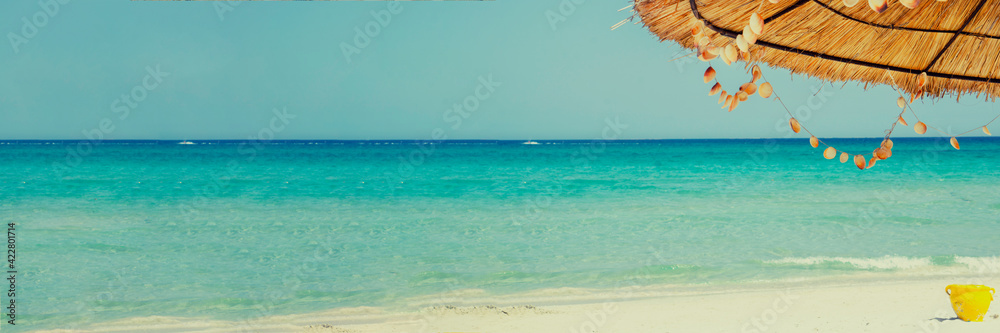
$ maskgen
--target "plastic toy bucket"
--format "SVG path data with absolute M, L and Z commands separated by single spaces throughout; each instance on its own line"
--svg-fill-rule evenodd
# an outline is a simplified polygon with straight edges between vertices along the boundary
M 950 285 L 946 287 L 946 292 L 950 297 L 953 308 L 958 317 L 963 320 L 967 321 L 982 322 L 989 308 L 995 292 L 994 288 L 982 285 Z

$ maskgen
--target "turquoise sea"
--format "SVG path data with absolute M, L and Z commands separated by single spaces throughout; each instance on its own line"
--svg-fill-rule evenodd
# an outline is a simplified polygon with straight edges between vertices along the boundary
M 556 288 L 606 289 L 623 286 L 743 284 L 771 280 L 820 278 L 865 273 L 919 276 L 957 272 L 981 273 L 999 266 L 1000 241 L 1000 139 L 962 138 L 962 151 L 952 149 L 945 139 L 896 139 L 892 157 L 867 170 L 823 158 L 821 149 L 810 148 L 806 140 L 541 141 L 537 146 L 511 141 L 278 141 L 270 142 L 198 141 L 186 146 L 173 141 L 84 142 L 0 141 L 0 217 L 17 227 L 17 326 L 4 324 L 3 331 L 69 328 L 124 318 L 158 315 L 232 320 L 358 306 L 402 307 L 415 298 L 459 290 L 478 290 L 493 296 Z M 869 153 L 881 139 L 830 139 L 839 148 Z

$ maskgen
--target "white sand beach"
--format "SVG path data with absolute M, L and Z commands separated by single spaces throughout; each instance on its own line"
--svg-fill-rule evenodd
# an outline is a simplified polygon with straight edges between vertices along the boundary
M 751 287 L 692 287 L 688 292 L 675 287 L 658 290 L 640 289 L 589 293 L 577 290 L 552 290 L 523 295 L 495 298 L 490 304 L 471 295 L 440 296 L 427 302 L 453 305 L 426 306 L 414 311 L 397 311 L 371 307 L 345 308 L 300 315 L 274 316 L 237 322 L 165 317 L 134 318 L 101 324 L 79 330 L 85 332 L 118 332 L 139 331 L 162 332 L 190 331 L 213 332 L 336 332 L 340 333 L 425 332 L 669 332 L 894 332 L 906 333 L 927 332 L 1000 332 L 1000 306 L 994 305 L 983 322 L 965 322 L 957 318 L 944 291 L 945 285 L 973 281 L 969 280 L 936 278 L 931 280 L 829 280 L 824 282 L 773 283 Z M 1000 287 L 1000 278 L 986 278 L 974 282 Z

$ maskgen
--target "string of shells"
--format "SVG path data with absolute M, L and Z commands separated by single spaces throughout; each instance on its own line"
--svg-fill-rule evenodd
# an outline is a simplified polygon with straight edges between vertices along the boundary
M 752 62 L 750 50 L 765 32 L 765 23 L 760 14 L 754 11 L 740 34 L 724 46 L 713 45 L 706 33 L 704 22 L 695 19 L 691 32 L 697 47 L 696 55 L 701 61 L 709 62 L 719 57 L 727 66 L 742 60 L 749 65 L 750 81 L 740 85 L 736 92 L 727 91 L 716 78 L 717 71 L 710 65 L 705 71 L 703 77 L 704 84 L 715 82 L 709 90 L 709 96 L 719 95 L 718 104 L 731 113 L 741 102 L 745 102 L 755 94 L 766 100 L 772 96 L 780 102 L 780 97 L 775 93 L 771 84 L 764 78 L 760 67 Z M 910 102 L 923 96 L 923 90 L 928 81 L 926 73 L 921 73 L 914 78 L 919 88 L 916 94 L 911 94 L 908 102 L 901 93 L 897 99 L 897 106 L 901 109 L 896 121 L 892 124 L 878 147 L 869 154 L 854 154 L 836 148 L 824 142 L 801 124 L 792 114 L 788 108 L 781 104 L 789 116 L 789 126 L 793 132 L 798 133 L 804 130 L 810 135 L 809 144 L 814 148 L 824 147 L 822 154 L 825 159 L 831 160 L 839 157 L 839 162 L 844 163 L 853 159 L 855 166 L 863 170 L 873 167 L 877 161 L 892 157 L 893 142 L 890 138 L 896 125 L 909 126 L 903 116 L 909 109 L 911 116 L 917 120 L 913 127 L 917 134 L 925 134 L 929 127 L 947 136 L 946 132 L 928 125 L 919 119 L 910 106 Z M 984 125 L 951 137 L 950 142 L 953 148 L 960 149 L 957 137 L 973 132 L 980 129 L 987 135 L 992 135 L 987 127 L 999 116 Z M 869 0 L 870 9 L 880 13 L 887 9 L 887 0 Z M 902 5 L 911 9 L 917 6 L 921 0 L 899 0 Z M 851 7 L 857 4 L 860 0 L 843 0 L 845 6 Z M 777 3 L 781 0 L 767 0 L 772 3 Z

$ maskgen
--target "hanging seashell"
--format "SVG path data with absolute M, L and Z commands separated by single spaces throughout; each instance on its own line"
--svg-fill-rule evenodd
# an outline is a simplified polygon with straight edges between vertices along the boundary
M 910 9 L 914 9 L 917 5 L 919 5 L 920 0 L 899 0 L 900 4 Z
M 724 90 L 722 90 L 720 94 L 720 95 L 719 99 L 717 103 L 720 104 L 724 102 L 728 96 L 727 92 Z
M 960 148 L 959 144 L 956 138 L 957 137 L 951 137 L 950 142 L 952 146 L 953 147 L 957 150 L 961 149 Z
M 728 64 L 736 61 L 737 59 L 737 51 L 736 47 L 731 44 L 728 44 L 725 49 L 725 57 L 728 58 L 729 62 Z
M 718 47 L 714 45 L 709 45 L 706 47 L 706 51 L 710 54 L 714 56 L 718 56 L 722 50 Z
M 708 46 L 711 45 L 711 40 L 708 36 L 703 36 L 697 39 L 697 45 L 698 49 L 707 49 Z
M 844 6 L 848 7 L 852 7 L 856 5 L 859 1 L 860 0 L 843 0 L 843 2 Z
M 892 150 L 890 149 L 886 149 L 886 155 L 884 159 L 887 159 L 892 156 Z
M 885 11 L 888 7 L 888 5 L 887 0 L 868 0 L 869 7 L 874 11 L 877 13 L 881 13 Z
M 892 140 L 887 138 L 883 140 L 880 146 L 883 148 L 888 149 L 892 149 L 893 145 L 893 144 Z
M 905 99 L 901 96 L 897 98 L 897 106 L 901 108 L 905 108 L 906 104 Z
M 836 149 L 832 147 L 827 147 L 824 151 L 823 156 L 824 154 L 824 158 L 829 159 L 827 160 L 832 159 L 836 157 Z
M 813 136 L 811 136 L 809 140 L 810 141 L 810 145 L 814 148 L 817 148 L 819 144 L 819 141 L 817 137 Z
M 926 133 L 927 129 L 927 125 L 922 122 L 919 121 L 915 124 L 914 129 L 917 134 L 922 134 Z
M 763 32 L 764 22 L 760 15 L 754 11 L 751 16 L 748 24 L 752 31 L 758 36 L 762 35 Z
M 791 128 L 795 133 L 799 133 L 801 129 L 801 127 L 798 121 L 793 117 L 794 118 L 790 118 L 789 123 Z
M 759 88 L 759 95 L 764 98 L 769 98 L 771 95 L 773 91 L 771 84 L 768 82 L 764 82 Z
M 849 156 L 846 152 L 842 152 L 840 156 L 840 162 L 843 163 L 847 162 L 849 158 Z
M 706 69 L 706 70 L 703 76 L 703 79 L 704 83 L 708 83 L 712 81 L 715 77 L 716 75 L 716 71 L 711 66 Z
M 915 94 L 911 94 L 910 101 L 908 102 L 912 103 L 914 100 L 915 99 L 920 99 L 924 93 L 923 88 L 920 88 Z
M 854 161 L 856 165 L 859 169 L 865 169 L 866 165 L 865 157 L 862 155 L 855 155 L 854 160 Z
M 907 122 L 900 116 L 897 121 L 902 125 L 904 126 L 908 126 Z
M 874 156 L 875 156 L 879 159 L 887 159 L 889 156 L 889 150 L 883 147 L 878 147 L 874 152 Z
M 868 168 L 870 168 L 874 166 L 878 159 L 876 157 L 872 157 L 869 161 L 867 167 Z
M 704 51 L 699 55 L 699 59 L 701 59 L 704 61 L 709 61 L 714 59 L 718 56 L 715 54 L 713 54 L 707 50 L 705 51 Z
M 744 39 L 748 44 L 753 45 L 756 43 L 757 39 L 757 34 L 756 34 L 751 30 L 749 26 L 745 26 L 742 35 Z
M 990 136 L 992 135 L 989 130 L 986 126 L 983 126 L 982 129 L 982 131 L 986 134 Z
M 737 107 L 740 101 L 740 99 L 738 98 L 734 98 L 731 103 L 728 111 L 731 112 Z
M 928 77 L 925 71 L 917 76 L 917 86 L 921 89 L 925 87 L 928 81 Z
M 692 18 L 691 22 L 693 23 L 694 27 L 700 28 L 704 28 L 705 27 L 705 23 L 701 20 L 696 19 Z
M 732 44 L 728 44 L 726 47 L 725 52 L 730 60 L 734 62 L 738 60 L 738 50 L 736 46 Z
M 729 107 L 730 105 L 734 99 L 734 95 L 730 95 L 726 97 L 725 102 L 722 107 L 722 109 L 730 108 Z
M 743 91 L 741 91 L 735 95 L 737 96 L 739 101 L 745 101 L 747 100 L 749 96 L 747 92 Z
M 755 83 L 762 77 L 762 73 L 760 68 L 756 65 L 751 66 L 752 80 L 751 82 Z
M 701 27 L 696 25 L 696 26 L 692 28 L 691 33 L 694 36 L 699 36 L 701 32 Z
M 742 60 L 749 62 L 750 60 L 750 53 L 748 52 L 740 52 L 740 56 Z
M 740 51 L 746 52 L 748 50 L 749 46 L 748 42 L 745 39 L 742 34 L 738 35 L 735 40 L 736 44 Z
M 750 95 L 752 95 L 756 93 L 758 89 L 757 85 L 751 82 L 741 85 L 740 90 L 745 92 Z
M 717 82 L 716 83 L 710 90 L 709 95 L 710 96 L 715 95 L 721 91 L 721 84 Z

